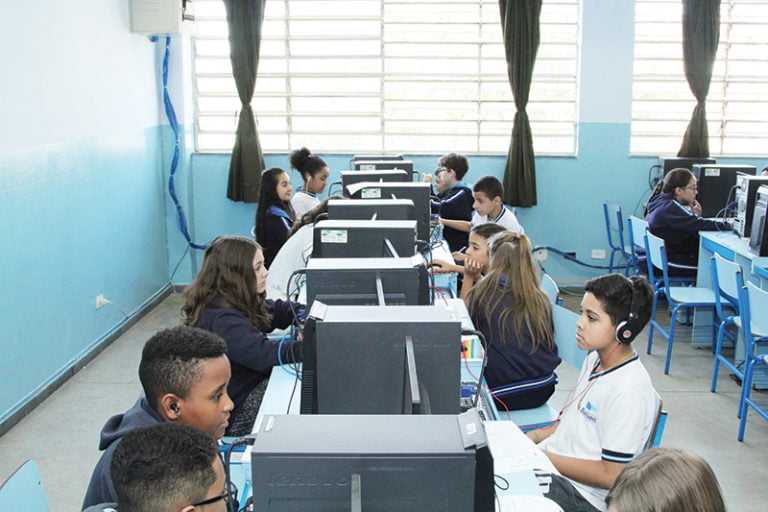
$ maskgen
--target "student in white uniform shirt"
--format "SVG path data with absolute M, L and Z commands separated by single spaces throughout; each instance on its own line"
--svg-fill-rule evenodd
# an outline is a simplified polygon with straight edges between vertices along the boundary
M 645 277 L 635 276 L 630 279 L 618 274 L 609 274 L 586 282 L 581 316 L 577 323 L 576 339 L 579 347 L 590 352 L 584 362 L 576 387 L 570 392 L 562 411 L 552 427 L 530 431 L 527 435 L 542 448 L 562 476 L 554 475 L 547 496 L 567 511 L 583 512 L 606 511 L 605 496 L 624 467 L 643 451 L 649 438 L 656 415 L 657 395 L 648 374 L 630 343 L 647 323 L 651 316 L 652 291 Z
M 291 168 L 296 170 L 301 174 L 303 181 L 303 185 L 296 190 L 291 200 L 291 204 L 294 210 L 297 219 L 301 218 L 303 215 L 320 204 L 320 200 L 318 196 L 324 192 L 329 174 L 328 167 L 324 160 L 318 156 L 313 154 L 307 148 L 303 147 L 300 149 L 292 152 L 289 159 Z

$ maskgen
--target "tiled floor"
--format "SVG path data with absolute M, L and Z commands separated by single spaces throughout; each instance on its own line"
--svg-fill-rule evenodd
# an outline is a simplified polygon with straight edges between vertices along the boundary
M 179 323 L 180 295 L 172 295 L 138 323 L 10 431 L 0 439 L 0 482 L 27 459 L 34 458 L 39 464 L 52 512 L 71 512 L 79 509 L 92 469 L 99 456 L 97 449 L 99 431 L 107 418 L 130 407 L 140 393 L 137 371 L 141 348 L 146 340 L 158 330 Z M 752 414 L 748 423 L 746 441 L 740 444 L 736 439 L 737 426 L 736 407 L 740 388 L 722 370 L 718 393 L 709 392 L 713 355 L 707 350 L 692 349 L 687 343 L 676 343 L 670 376 L 663 375 L 664 346 L 657 337 L 652 357 L 645 354 L 646 334 L 641 333 L 636 346 L 670 414 L 662 445 L 696 451 L 711 463 L 722 486 L 729 510 L 733 512 L 756 512 L 764 510 L 768 495 L 765 477 L 768 473 L 768 423 Z M 564 367 L 559 373 L 561 382 L 557 396 L 561 401 L 575 382 L 576 370 Z M 579 296 L 565 296 L 567 308 L 578 308 Z

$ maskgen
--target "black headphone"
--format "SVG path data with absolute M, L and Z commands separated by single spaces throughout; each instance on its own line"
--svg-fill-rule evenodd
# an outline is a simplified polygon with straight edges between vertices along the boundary
M 626 320 L 619 323 L 615 330 L 615 339 L 622 344 L 627 344 L 633 341 L 642 329 L 643 326 L 638 323 L 638 316 L 641 299 L 640 296 L 642 286 L 636 286 L 635 283 L 629 280 L 632 291 L 632 296 L 629 315 Z
M 174 403 L 170 405 L 170 409 L 175 413 L 179 415 L 180 411 L 177 404 Z

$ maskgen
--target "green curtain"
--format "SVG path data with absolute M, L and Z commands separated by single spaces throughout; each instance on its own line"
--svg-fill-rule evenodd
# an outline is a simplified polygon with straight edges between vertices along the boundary
M 710 156 L 705 105 L 711 81 L 713 67 L 719 42 L 720 10 L 720 0 L 683 0 L 683 53 L 686 78 L 697 102 L 678 153 L 679 157 L 706 157 Z
M 512 137 L 504 174 L 504 202 L 509 205 L 527 207 L 537 205 L 534 150 L 530 125 L 526 109 L 540 37 L 539 19 L 543 0 L 499 0 L 502 27 L 509 79 L 517 110 L 514 119 Z
M 227 197 L 232 201 L 258 202 L 261 174 L 265 166 L 251 103 L 255 87 L 259 58 L 262 26 L 266 0 L 224 0 L 229 28 L 230 53 L 233 75 L 242 105 L 231 159 L 227 191 Z

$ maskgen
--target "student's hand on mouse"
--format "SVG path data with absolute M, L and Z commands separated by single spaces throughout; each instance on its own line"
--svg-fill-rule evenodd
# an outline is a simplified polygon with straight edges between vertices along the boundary
M 445 274 L 450 273 L 457 272 L 456 266 L 442 260 L 436 259 L 429 262 L 428 266 L 432 273 L 439 274 Z
M 467 257 L 465 260 L 464 271 L 464 275 L 475 278 L 475 279 L 479 278 L 482 274 L 484 267 L 481 263 L 474 259 Z

